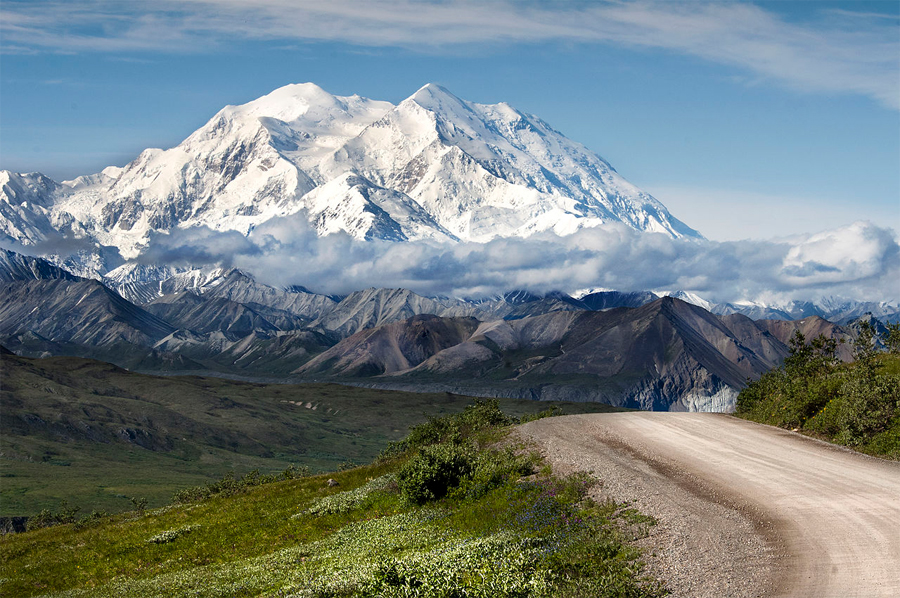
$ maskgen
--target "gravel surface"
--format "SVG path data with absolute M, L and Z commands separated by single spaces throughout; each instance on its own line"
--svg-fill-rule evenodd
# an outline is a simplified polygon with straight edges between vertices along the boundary
M 665 581 L 673 597 L 702 598 L 777 596 L 828 598 L 900 597 L 900 464 L 871 458 L 789 432 L 720 414 L 670 413 L 614 413 L 547 418 L 519 426 L 519 434 L 539 447 L 558 472 L 591 471 L 599 481 L 596 498 L 624 501 L 660 521 L 639 544 L 645 547 L 649 574 Z

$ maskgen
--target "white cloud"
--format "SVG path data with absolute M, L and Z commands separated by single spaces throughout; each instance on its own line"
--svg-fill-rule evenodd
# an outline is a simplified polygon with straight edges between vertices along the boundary
M 262 281 L 278 286 L 297 284 L 325 293 L 344 293 L 368 287 L 404 287 L 423 294 L 467 297 L 491 295 L 514 289 L 574 291 L 581 288 L 602 287 L 626 291 L 639 290 L 681 289 L 695 292 L 714 301 L 758 300 L 768 298 L 813 299 L 823 295 L 838 295 L 867 300 L 900 300 L 900 246 L 895 232 L 864 221 L 822 233 L 779 240 L 723 242 L 674 240 L 660 234 L 639 233 L 615 223 L 560 237 L 549 233 L 524 239 L 499 239 L 486 243 L 437 244 L 425 243 L 360 242 L 342 233 L 318 238 L 302 213 L 260 225 L 246 238 L 231 232 L 220 233 L 203 228 L 181 230 L 175 235 L 158 235 L 144 261 L 174 261 L 185 264 L 222 263 L 246 269 Z
M 792 246 L 783 260 L 781 272 L 786 283 L 808 286 L 872 279 L 885 273 L 885 257 L 893 255 L 896 260 L 897 243 L 889 231 L 875 227 L 865 222 L 858 222 L 845 227 L 813 235 Z M 900 283 L 900 278 L 894 278 L 895 285 Z
M 541 3 L 502 1 L 331 0 L 327 2 L 297 2 L 293 0 L 158 0 L 151 2 L 33 0 L 29 2 L 5 2 L 0 13 L 5 51 L 59 50 L 64 51 L 204 51 L 233 39 L 262 40 L 338 41 L 364 46 L 403 46 L 420 50 L 453 48 L 466 44 L 494 44 L 556 41 L 611 44 L 671 51 L 738 68 L 759 77 L 805 91 L 862 93 L 891 108 L 900 108 L 900 47 L 895 20 L 865 13 L 838 14 L 833 11 L 810 12 L 815 20 L 804 23 L 789 22 L 760 7 L 746 2 L 635 2 Z

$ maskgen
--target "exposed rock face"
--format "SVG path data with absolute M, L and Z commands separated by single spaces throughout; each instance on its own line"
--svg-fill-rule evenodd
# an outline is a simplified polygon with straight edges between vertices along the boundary
M 7 336 L 28 331 L 57 342 L 67 342 L 93 346 L 101 346 L 122 342 L 143 346 L 149 346 L 175 330 L 173 326 L 125 300 L 96 281 L 58 279 L 0 283 L 0 335 Z
M 410 319 L 360 331 L 317 357 L 301 368 L 296 373 L 312 376 L 324 373 L 331 375 L 354 376 L 369 376 L 408 370 L 446 349 L 458 345 L 468 339 L 480 324 L 475 318 L 442 318 L 431 315 L 417 315 Z
M 278 329 L 262 315 L 242 304 L 219 297 L 201 297 L 189 291 L 183 291 L 175 295 L 167 295 L 143 306 L 148 312 L 173 325 L 203 334 L 219 330 L 229 336 L 244 337 L 256 331 L 274 332 Z
M 0 281 L 5 282 L 54 279 L 80 280 L 80 278 L 63 269 L 52 264 L 43 259 L 24 255 L 0 248 Z

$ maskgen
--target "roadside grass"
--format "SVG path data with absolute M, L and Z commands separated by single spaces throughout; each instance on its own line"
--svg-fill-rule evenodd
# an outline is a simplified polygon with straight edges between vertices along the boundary
M 0 594 L 12 596 L 202 596 L 407 596 L 552 597 L 563 596 L 653 597 L 665 595 L 658 582 L 642 577 L 639 551 L 627 543 L 653 521 L 613 503 L 597 504 L 586 497 L 592 482 L 587 476 L 554 477 L 538 456 L 510 443 L 506 436 L 513 419 L 501 412 L 496 401 L 479 401 L 459 413 L 431 419 L 413 429 L 406 439 L 391 446 L 372 464 L 329 474 L 273 481 L 257 485 L 222 484 L 229 490 L 195 502 L 175 503 L 156 510 L 135 511 L 6 536 L 0 539 Z

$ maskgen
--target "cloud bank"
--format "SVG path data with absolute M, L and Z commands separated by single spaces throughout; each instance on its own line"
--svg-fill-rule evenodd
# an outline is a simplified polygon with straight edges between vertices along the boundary
M 291 41 L 333 41 L 365 46 L 396 46 L 431 51 L 468 45 L 554 42 L 602 44 L 673 52 L 740 69 L 757 79 L 770 80 L 803 91 L 856 93 L 867 96 L 890 108 L 900 109 L 900 39 L 897 34 L 896 16 L 847 11 L 812 10 L 813 19 L 803 23 L 793 22 L 748 2 L 664 2 L 658 1 L 534 2 L 455 0 L 438 1 L 406 0 L 330 0 L 326 2 L 297 2 L 293 0 L 157 0 L 153 2 L 124 2 L 120 0 L 6 0 L 0 10 L 4 52 L 79 51 L 104 52 L 207 51 L 226 46 L 230 40 Z
M 494 240 L 487 243 L 434 244 L 423 242 L 403 243 L 359 241 L 341 233 L 318 237 L 303 213 L 266 222 L 246 237 L 233 232 L 216 232 L 206 228 L 181 229 L 154 237 L 149 250 L 141 258 L 146 263 L 173 263 L 196 266 L 216 264 L 239 267 L 274 287 L 298 284 L 322 293 L 345 293 L 367 287 L 404 287 L 431 296 L 482 297 L 520 288 L 538 292 L 602 287 L 624 291 L 649 290 L 689 290 L 714 301 L 815 299 L 830 295 L 871 301 L 900 299 L 900 248 L 896 232 L 864 221 L 821 233 L 771 241 L 722 242 L 678 240 L 659 234 L 640 233 L 619 224 L 610 224 L 561 237 L 552 234 Z

